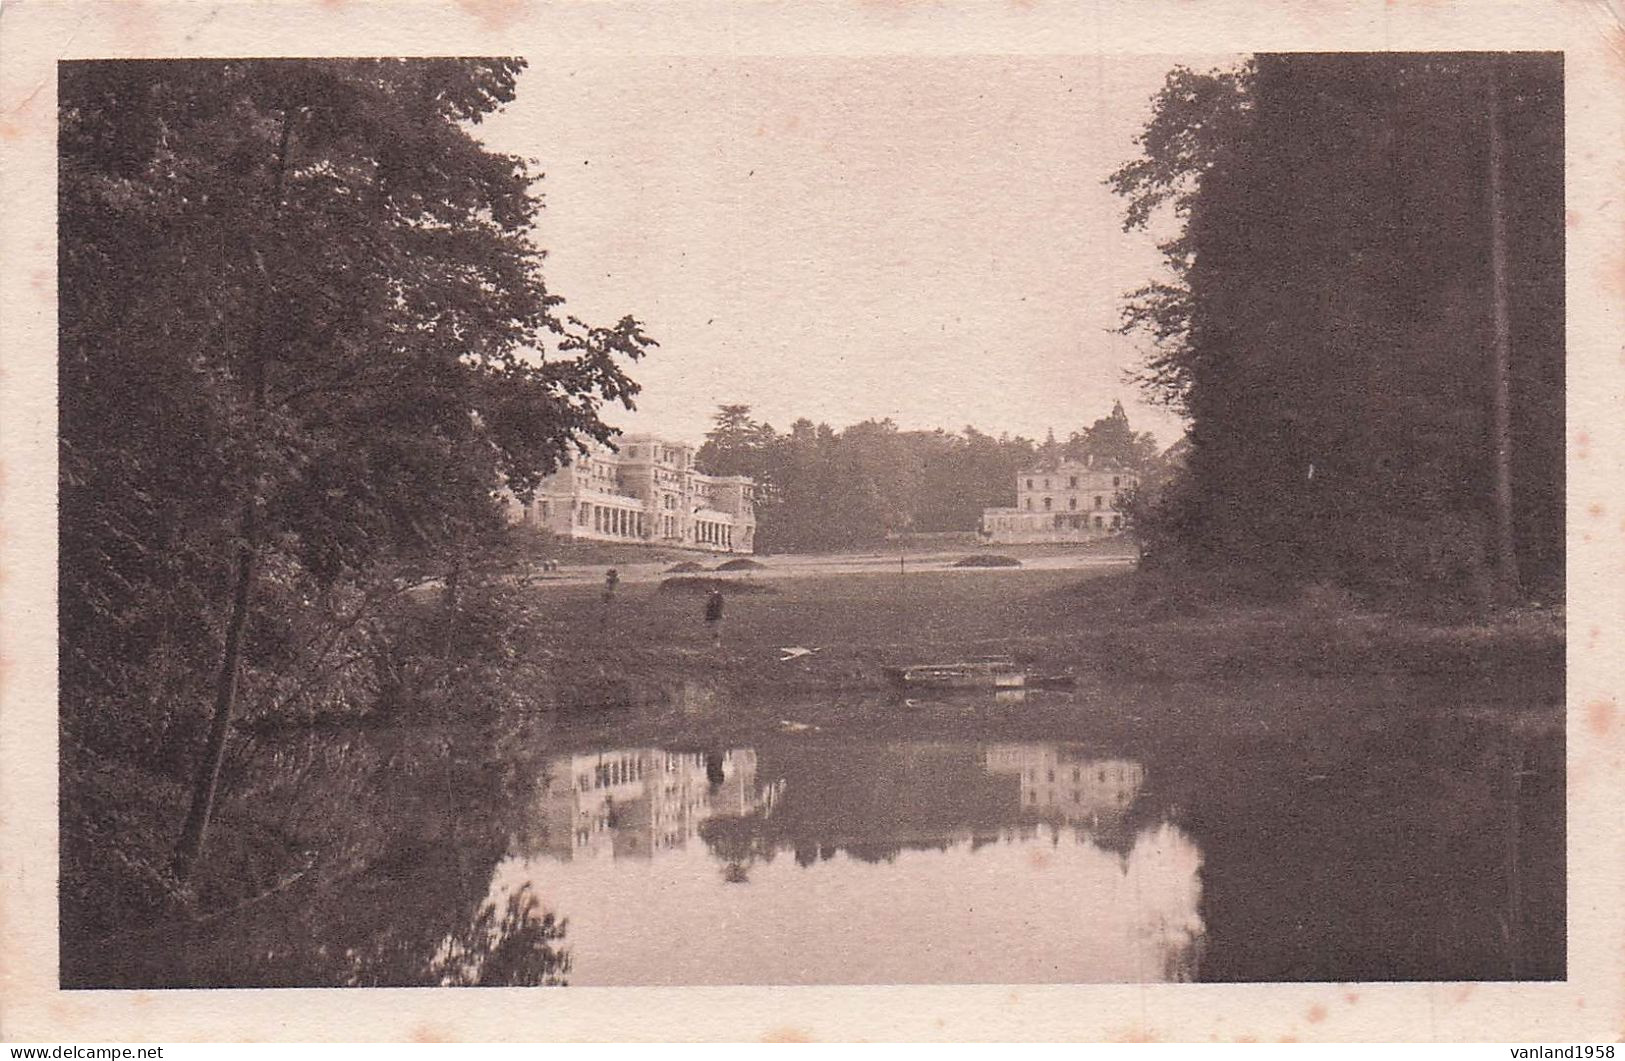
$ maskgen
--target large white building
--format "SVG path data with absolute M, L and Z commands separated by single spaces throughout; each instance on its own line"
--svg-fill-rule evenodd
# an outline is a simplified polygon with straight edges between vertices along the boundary
M 529 506 L 512 502 L 513 518 L 567 538 L 644 543 L 717 552 L 750 553 L 754 551 L 755 518 L 752 480 L 743 476 L 710 476 L 694 470 L 694 446 L 639 434 L 621 439 L 617 451 L 604 446 L 543 480 Z
M 1120 492 L 1139 483 L 1139 474 L 1113 466 L 1095 466 L 1085 463 L 1063 462 L 1053 467 L 1028 470 L 1017 474 L 1015 507 L 984 508 L 980 532 L 985 541 L 1007 544 L 1082 541 L 1120 532 L 1125 522 L 1118 501 Z

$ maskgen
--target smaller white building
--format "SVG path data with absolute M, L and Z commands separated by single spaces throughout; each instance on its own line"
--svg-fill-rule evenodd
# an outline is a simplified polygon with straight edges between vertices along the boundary
M 1119 505 L 1119 493 L 1140 483 L 1138 474 L 1115 466 L 1095 466 L 1083 463 L 1063 462 L 1053 467 L 1027 470 L 1016 476 L 1016 506 L 984 509 L 979 534 L 989 543 L 1012 544 L 1084 541 L 1122 532 L 1125 520 Z

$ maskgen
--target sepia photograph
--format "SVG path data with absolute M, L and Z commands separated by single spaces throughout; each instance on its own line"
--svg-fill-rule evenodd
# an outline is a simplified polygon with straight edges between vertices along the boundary
M 68 988 L 1562 979 L 1565 971 L 1563 61 L 1554 53 L 1259 55 L 684 62 L 536 69 L 521 58 L 67 62 L 59 67 L 61 983 Z M 571 119 L 609 93 L 614 123 Z
M 1617 653 L 1624 573 L 1618 193 L 1624 51 L 1609 74 L 1575 10 L 1563 34 L 1376 5 L 1335 32 L 1234 2 L 1210 33 L 1158 6 L 1162 36 L 1105 7 L 697 4 L 689 21 L 616 3 L 407 6 L 393 28 L 378 8 L 267 6 L 37 7 L 14 20 L 0 70 L 7 312 L 0 712 L 0 981 L 20 988 L 0 1014 L 29 1041 L 152 1040 L 924 1039 L 1600 1041 L 1623 1007 Z

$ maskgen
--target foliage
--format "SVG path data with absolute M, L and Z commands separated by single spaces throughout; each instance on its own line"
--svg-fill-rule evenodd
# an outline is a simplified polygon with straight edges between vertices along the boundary
M 1185 67 L 1174 67 L 1153 102 L 1153 117 L 1136 139 L 1143 153 L 1113 172 L 1106 183 L 1127 200 L 1123 230 L 1150 229 L 1161 214 L 1170 216 L 1177 233 L 1159 244 L 1168 274 L 1127 294 L 1119 333 L 1149 335 L 1156 351 L 1146 360 L 1138 377 L 1149 397 L 1183 412 L 1191 380 L 1190 324 L 1193 310 L 1189 273 L 1196 252 L 1188 231 L 1204 174 L 1222 162 L 1228 152 L 1245 137 L 1251 115 L 1253 66 L 1249 63 L 1232 70 L 1216 70 L 1201 75 Z
M 762 583 L 709 576 L 680 575 L 663 579 L 659 584 L 657 592 L 664 594 L 708 594 L 712 592 L 720 592 L 724 594 L 759 594 L 776 592 L 774 587 Z
M 749 474 L 752 451 L 771 444 L 775 437 L 771 427 L 751 420 L 749 406 L 741 404 L 721 405 L 713 418 L 714 425 L 696 456 L 698 462 L 713 475 L 734 475 Z
M 762 551 L 818 551 L 877 546 L 894 534 L 975 531 L 985 508 L 1014 504 L 1017 474 L 1050 459 L 1106 460 L 1142 470 L 1155 462 L 1156 442 L 1149 434 L 1133 432 L 1119 404 L 1110 415 L 1077 432 L 1063 445 L 1051 435 L 1043 446 L 1021 437 L 994 437 L 967 425 L 961 432 L 903 430 L 890 420 L 866 421 L 840 429 L 798 418 L 786 434 L 751 418 L 749 406 L 734 404 L 721 406 L 696 462 L 710 474 L 745 474 L 757 481 L 758 548 Z
M 501 948 L 515 921 L 488 915 L 490 882 L 514 835 L 531 827 L 537 780 L 547 775 L 533 717 L 516 711 L 483 718 L 464 713 L 419 718 L 414 726 L 253 727 L 230 762 L 230 795 L 198 872 L 184 889 L 171 875 L 170 853 L 185 790 L 132 764 L 75 750 L 64 763 L 62 822 L 63 981 L 79 987 L 251 986 L 410 986 L 439 984 L 484 948 Z M 501 694 L 470 675 L 460 688 L 474 699 Z M 504 680 L 511 690 L 531 677 Z
M 1064 449 L 1065 459 L 1077 462 L 1111 465 L 1147 472 L 1152 468 L 1159 454 L 1156 438 L 1151 433 L 1134 431 L 1120 402 L 1115 402 L 1110 414 L 1070 437 Z
M 1474 578 L 1491 514 L 1488 365 L 1491 316 L 1486 88 L 1493 78 L 1503 100 L 1513 353 L 1513 472 L 1519 564 L 1549 584 L 1560 577 L 1562 553 L 1562 81 L 1559 60 L 1549 57 L 1264 55 L 1237 72 L 1172 71 L 1141 142 L 1144 154 L 1109 178 L 1127 200 L 1125 226 L 1142 227 L 1170 208 L 1180 234 L 1164 245 L 1168 278 L 1129 296 L 1124 328 L 1148 335 L 1155 344 L 1143 377 L 1154 394 L 1186 411 L 1192 422 L 1187 481 L 1137 518 L 1142 536 L 1161 536 L 1192 563 L 1250 565 L 1289 580 L 1332 580 L 1378 587 Z
M 431 579 L 448 584 L 452 611 L 503 536 L 496 491 L 505 487 L 520 495 L 587 441 L 611 437 L 597 413 L 605 400 L 630 405 L 638 387 L 622 368 L 653 344 L 632 317 L 601 327 L 568 316 L 544 282 L 531 228 L 541 204 L 528 163 L 484 149 L 471 126 L 513 99 L 522 60 L 262 60 L 62 63 L 60 78 L 61 675 L 65 735 L 181 773 L 194 754 L 210 677 L 240 664 L 224 648 L 229 615 L 243 616 L 242 691 L 249 717 L 354 708 L 380 692 L 379 668 L 390 654 L 380 618 Z
M 442 986 L 566 986 L 571 963 L 570 953 L 556 946 L 566 935 L 567 923 L 542 910 L 540 901 L 526 884 L 506 897 L 500 912 L 494 904 L 486 904 L 470 924 L 459 927 L 442 945 L 442 953 L 436 956 L 435 970 Z
M 977 554 L 957 560 L 952 566 L 962 568 L 1021 567 L 1022 563 L 1019 559 L 1007 555 L 997 554 Z

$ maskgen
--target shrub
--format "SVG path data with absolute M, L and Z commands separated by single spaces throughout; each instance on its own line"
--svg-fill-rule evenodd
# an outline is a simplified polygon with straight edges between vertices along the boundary
M 967 557 L 955 562 L 952 566 L 962 568 L 989 568 L 1022 567 L 1022 562 L 1018 559 L 1007 555 L 997 554 L 981 554 Z
M 707 594 L 717 589 L 725 594 L 766 593 L 776 592 L 771 587 L 751 582 L 742 582 L 712 577 L 694 576 L 680 576 L 665 579 L 659 584 L 658 592 L 673 594 Z

